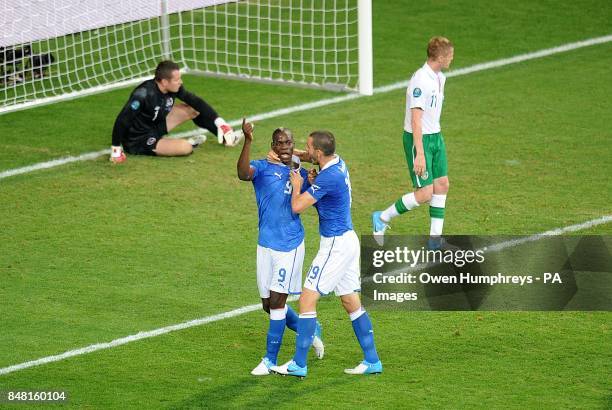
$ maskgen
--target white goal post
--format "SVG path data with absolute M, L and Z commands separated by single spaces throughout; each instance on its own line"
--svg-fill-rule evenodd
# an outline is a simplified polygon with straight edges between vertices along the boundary
M 372 0 L 61 0 L 6 0 L 0 14 L 0 106 L 0 114 L 101 92 L 134 84 L 152 77 L 152 73 L 159 60 L 170 59 L 176 61 L 185 73 L 228 77 L 253 81 L 276 82 L 372 95 L 373 89 L 372 32 Z

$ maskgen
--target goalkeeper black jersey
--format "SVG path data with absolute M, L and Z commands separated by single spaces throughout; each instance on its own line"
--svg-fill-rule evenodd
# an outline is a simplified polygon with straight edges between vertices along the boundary
M 150 79 L 142 83 L 132 92 L 128 101 L 124 106 L 116 119 L 113 129 L 112 140 L 112 146 L 127 145 L 156 133 L 162 135 L 155 135 L 160 137 L 167 132 L 166 127 L 166 118 L 172 109 L 177 97 L 195 109 L 211 123 L 218 115 L 206 102 L 194 94 L 189 92 L 182 86 L 177 93 L 169 92 L 165 94 L 160 91 L 154 79 Z

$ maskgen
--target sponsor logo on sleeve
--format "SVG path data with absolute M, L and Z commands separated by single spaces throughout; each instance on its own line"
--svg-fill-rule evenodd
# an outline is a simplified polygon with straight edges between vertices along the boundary
M 413 97 L 417 98 L 421 96 L 422 95 L 422 91 L 419 87 L 413 89 Z

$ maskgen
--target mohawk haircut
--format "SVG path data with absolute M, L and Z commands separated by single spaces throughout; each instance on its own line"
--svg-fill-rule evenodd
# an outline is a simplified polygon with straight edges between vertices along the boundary
M 279 137 L 283 134 L 285 135 L 293 141 L 294 140 L 292 131 L 288 128 L 284 127 L 279 127 L 273 131 L 272 138 L 272 143 L 276 143 Z

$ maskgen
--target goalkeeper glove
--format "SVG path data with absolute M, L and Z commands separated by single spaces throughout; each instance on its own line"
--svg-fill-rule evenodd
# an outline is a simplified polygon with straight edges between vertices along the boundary
M 127 158 L 121 146 L 111 146 L 111 152 L 110 161 L 114 163 L 121 163 L 127 160 Z
M 242 131 L 234 131 L 230 125 L 226 123 L 224 119 L 219 116 L 214 122 L 218 129 L 218 143 L 223 144 L 227 146 L 233 147 L 239 144 L 244 137 Z

